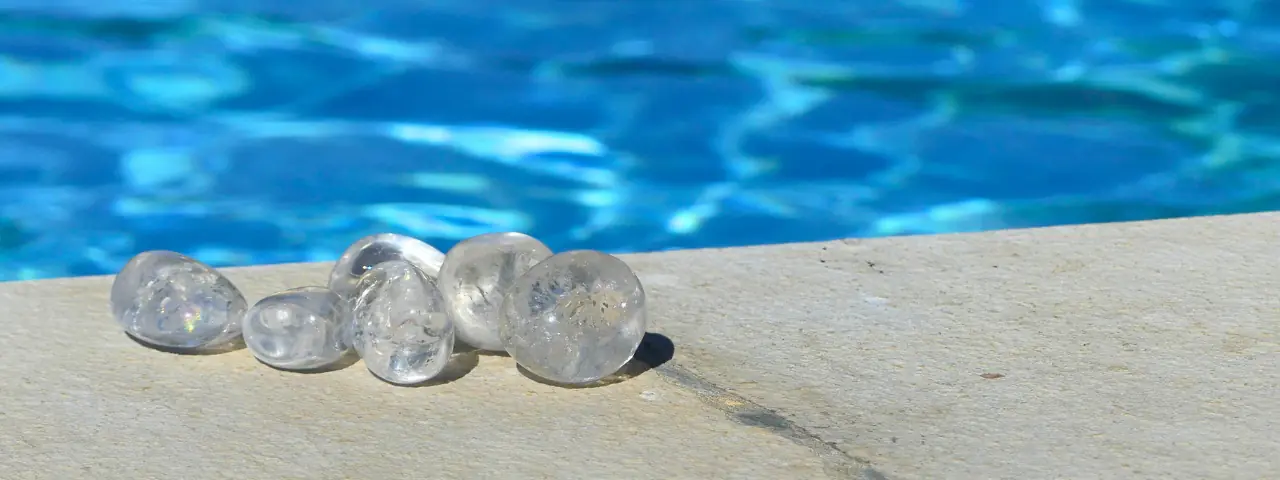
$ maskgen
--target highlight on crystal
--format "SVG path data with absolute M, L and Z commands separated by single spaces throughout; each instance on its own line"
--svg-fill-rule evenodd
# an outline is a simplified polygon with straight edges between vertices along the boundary
M 154 348 L 184 352 L 212 351 L 241 341 L 258 361 L 277 369 L 291 371 L 325 370 L 357 356 L 372 376 L 393 385 L 415 385 L 433 382 L 445 371 L 460 342 L 474 350 L 505 352 L 529 373 L 555 384 L 590 385 L 618 372 L 632 359 L 647 330 L 646 295 L 639 278 L 622 259 L 590 249 L 555 253 L 539 240 L 517 231 L 481 234 L 457 243 L 445 253 L 419 239 L 392 233 L 369 235 L 353 242 L 332 266 L 326 286 L 302 286 L 270 294 L 250 306 L 234 284 L 214 268 L 174 251 L 139 252 L 117 275 L 110 291 L 111 311 L 127 335 Z

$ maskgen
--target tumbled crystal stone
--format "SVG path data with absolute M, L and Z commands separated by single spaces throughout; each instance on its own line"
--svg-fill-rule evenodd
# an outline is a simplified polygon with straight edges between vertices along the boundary
M 358 280 L 355 286 L 356 295 L 350 300 L 351 336 L 350 341 L 372 374 L 388 382 L 396 384 L 417 384 L 431 379 L 444 369 L 451 356 L 455 334 L 453 324 L 434 280 L 409 262 L 402 260 L 393 260 L 376 264 Z
M 351 298 L 355 293 L 355 286 L 360 277 L 375 265 L 392 260 L 403 260 L 413 265 L 432 278 L 437 276 L 445 256 L 438 249 L 416 238 L 392 233 L 383 233 L 364 237 L 356 241 L 347 248 L 337 261 L 330 275 L 329 288 L 345 299 Z
M 132 257 L 115 277 L 110 294 L 110 303 L 114 317 L 129 335 L 145 343 L 159 347 L 180 350 L 197 350 L 216 349 L 228 346 L 241 334 L 241 321 L 247 305 L 242 294 L 231 282 L 213 268 L 179 253 L 168 251 L 147 251 Z
M 504 346 L 499 336 L 499 313 L 505 294 L 516 280 L 533 266 L 552 255 L 551 249 L 532 237 L 521 233 L 506 232 L 479 235 L 460 242 L 449 250 L 441 267 L 437 283 L 452 316 L 459 340 L 481 350 L 502 350 Z
M 622 260 L 600 252 L 581 250 L 557 254 L 534 266 L 516 281 L 508 291 L 501 309 L 500 337 L 508 353 L 528 371 L 547 380 L 567 384 L 588 384 L 615 373 L 631 359 L 644 336 L 646 327 L 645 296 L 640 280 Z
M 342 300 L 337 294 L 324 287 L 302 287 L 276 293 L 263 298 L 248 310 L 243 319 L 243 335 L 246 346 L 257 359 L 273 367 L 289 370 L 306 370 L 322 368 L 333 364 L 342 358 L 348 350 L 343 334 L 344 314 Z

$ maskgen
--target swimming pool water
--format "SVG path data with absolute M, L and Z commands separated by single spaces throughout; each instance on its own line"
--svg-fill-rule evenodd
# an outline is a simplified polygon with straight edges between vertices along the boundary
M 485 231 L 516 230 L 534 234 L 556 249 L 589 248 L 621 252 L 1145 219 L 1273 209 L 1280 205 L 1280 13 L 1275 2 L 1141 0 L 911 0 L 880 2 L 745 0 L 630 1 L 610 0 L 313 0 L 306 2 L 231 0 L 6 0 L 0 9 L 0 280 L 111 273 L 141 249 L 176 249 L 218 266 L 335 259 L 349 241 L 384 230 L 412 234 L 445 249 L 458 240 Z

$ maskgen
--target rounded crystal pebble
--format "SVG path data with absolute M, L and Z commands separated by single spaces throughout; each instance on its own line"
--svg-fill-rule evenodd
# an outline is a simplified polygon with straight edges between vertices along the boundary
M 442 294 L 450 309 L 459 340 L 481 350 L 502 350 L 504 346 L 499 336 L 499 311 L 506 293 L 515 281 L 532 267 L 552 255 L 551 250 L 533 237 L 520 233 L 506 232 L 479 235 L 460 242 L 449 250 L 441 267 L 438 282 Z
M 130 336 L 157 347 L 184 350 L 200 350 L 221 348 L 236 340 L 241 332 L 241 320 L 247 307 L 244 297 L 232 283 L 213 268 L 179 253 L 168 251 L 147 251 L 134 256 L 115 277 L 110 294 L 110 303 L 114 317 Z
M 321 368 L 332 364 L 341 359 L 348 349 L 343 336 L 343 324 L 344 312 L 341 298 L 329 289 L 321 287 L 302 287 L 281 292 L 265 297 L 248 310 L 243 321 L 243 335 L 246 345 L 255 357 L 264 363 L 281 369 L 302 370 Z
M 434 247 L 413 237 L 391 233 L 383 233 L 364 237 L 356 241 L 347 248 L 337 261 L 330 275 L 329 288 L 343 298 L 351 298 L 355 293 L 355 285 L 362 275 L 377 264 L 391 260 L 403 260 L 413 265 L 432 278 L 437 276 L 445 255 Z
M 394 260 L 375 265 L 359 279 L 356 285 L 356 296 L 350 300 L 351 336 L 350 343 L 354 347 L 371 373 L 388 382 L 398 384 L 417 384 L 431 379 L 445 368 L 453 351 L 454 327 L 434 280 L 406 261 Z
M 583 384 L 592 383 L 616 372 L 631 359 L 645 334 L 646 322 L 644 290 L 638 278 L 621 259 L 595 251 L 571 251 L 554 255 L 533 267 L 515 282 L 507 294 L 501 310 L 500 336 L 508 353 L 530 372 L 545 379 L 567 384 Z

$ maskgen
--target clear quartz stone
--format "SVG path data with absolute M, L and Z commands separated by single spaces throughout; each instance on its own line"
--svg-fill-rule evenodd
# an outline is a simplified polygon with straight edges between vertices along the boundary
M 413 265 L 432 278 L 437 276 L 445 256 L 441 251 L 422 241 L 412 237 L 391 233 L 383 233 L 364 237 L 351 244 L 338 259 L 330 275 L 329 288 L 343 298 L 348 299 L 355 295 L 356 284 L 362 275 L 377 264 L 392 260 L 403 260 Z
M 356 294 L 349 302 L 351 323 L 349 340 L 372 373 L 385 381 L 396 384 L 415 384 L 425 382 L 440 373 L 448 363 L 453 349 L 454 327 L 434 280 L 407 261 L 392 260 L 376 264 L 356 282 Z
M 213 268 L 179 253 L 168 251 L 147 251 L 134 256 L 115 277 L 110 294 L 110 303 L 114 317 L 129 335 L 145 343 L 164 348 L 183 350 L 219 349 L 230 345 L 241 334 L 241 320 L 247 307 L 244 297 L 232 283 Z
M 645 296 L 641 282 L 623 260 L 599 252 L 582 250 L 557 254 L 534 266 L 515 282 L 507 294 L 501 309 L 500 336 L 508 353 L 522 366 L 532 373 L 551 381 L 568 384 L 588 384 L 615 373 L 631 359 L 644 336 L 646 327 Z
M 340 360 L 348 350 L 343 334 L 344 313 L 342 299 L 329 289 L 322 287 L 302 287 L 281 292 L 265 297 L 248 310 L 243 321 L 243 335 L 246 345 L 256 358 L 269 365 L 286 370 L 305 370 L 326 367 Z
M 442 265 L 438 279 L 440 289 L 454 321 L 459 340 L 481 350 L 502 350 L 504 346 L 499 336 L 499 313 L 505 294 L 516 280 L 533 266 L 551 256 L 551 250 L 533 237 L 520 233 L 506 232 L 479 235 L 460 242 L 449 250 Z

